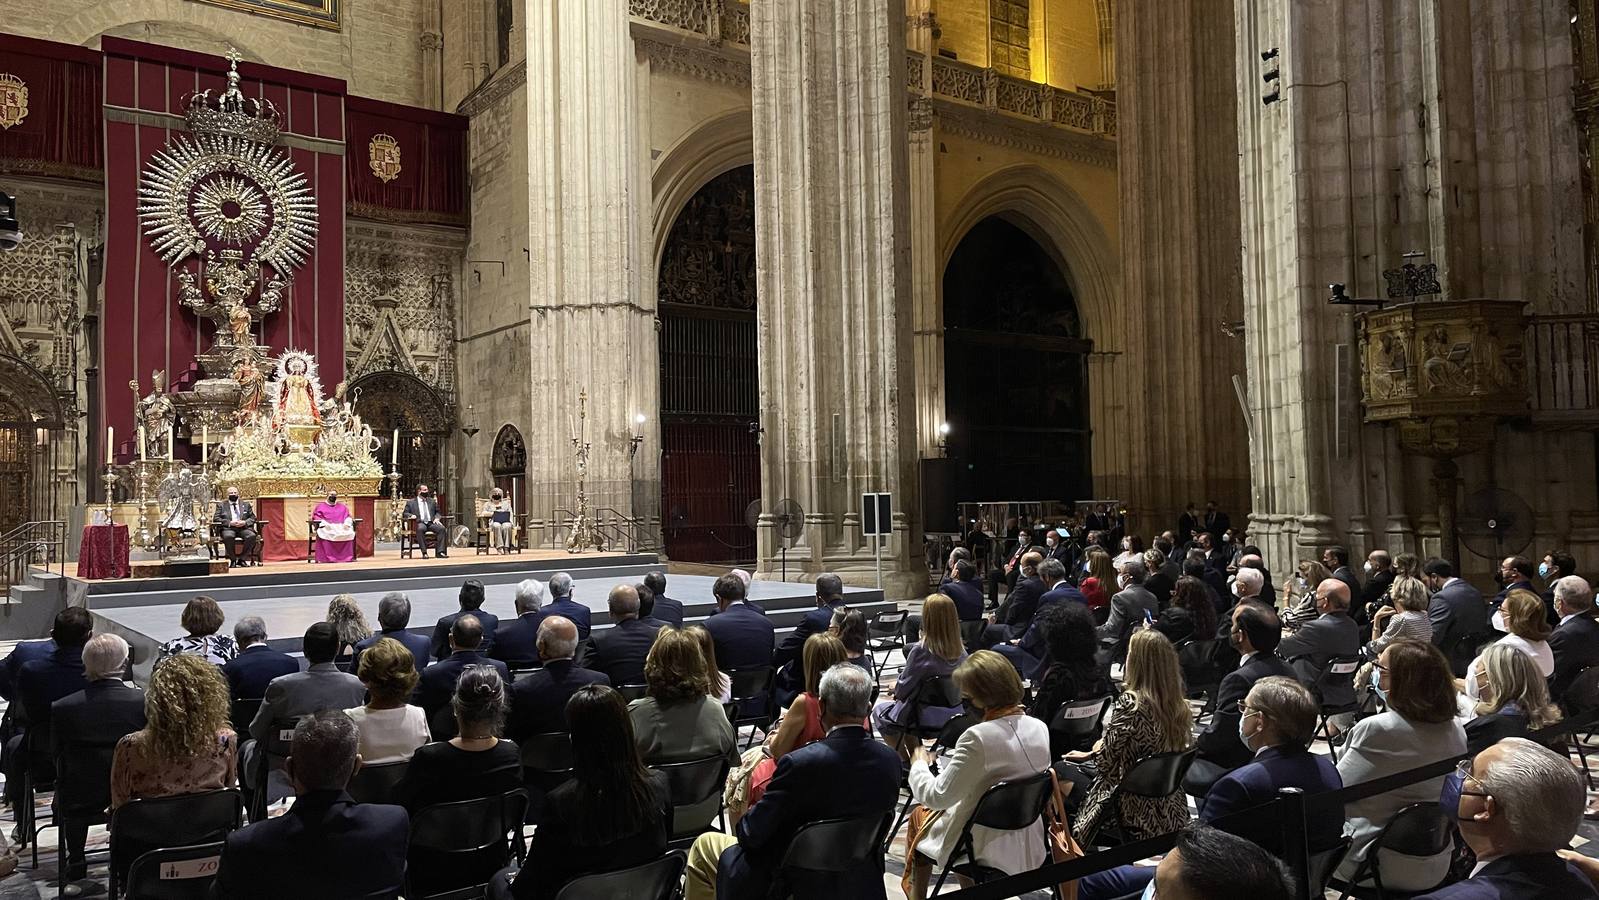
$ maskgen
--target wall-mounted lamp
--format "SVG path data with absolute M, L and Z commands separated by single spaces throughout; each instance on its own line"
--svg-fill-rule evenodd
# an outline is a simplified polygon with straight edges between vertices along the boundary
M 640 413 L 635 415 L 634 420 L 634 432 L 629 439 L 629 455 L 630 461 L 636 454 L 640 446 L 644 439 L 643 430 L 647 418 L 644 414 Z
M 951 428 L 949 423 L 946 421 L 939 425 L 937 446 L 938 446 L 940 457 L 947 457 L 948 438 Z

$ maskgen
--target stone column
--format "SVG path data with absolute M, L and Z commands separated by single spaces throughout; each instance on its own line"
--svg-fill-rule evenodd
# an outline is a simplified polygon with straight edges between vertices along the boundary
M 936 117 L 931 100 L 931 63 L 937 48 L 932 34 L 935 21 L 931 0 L 907 0 L 907 85 L 911 93 L 908 110 L 909 235 L 911 268 L 910 289 L 913 318 L 916 448 L 919 458 L 938 457 L 939 426 L 946 420 L 942 323 L 941 270 L 937 237 L 936 193 Z
M 806 578 L 830 569 L 856 585 L 874 582 L 873 548 L 861 535 L 857 507 L 862 491 L 891 491 L 896 498 L 893 539 L 883 551 L 884 585 L 891 597 L 904 597 L 927 586 L 909 525 L 916 517 L 912 463 L 915 444 L 910 408 L 912 367 L 902 351 L 910 346 L 910 279 L 905 62 L 905 6 L 903 0 L 807 0 L 806 3 L 752 3 L 751 47 L 757 234 L 763 499 L 768 511 L 779 497 L 795 498 L 806 510 L 804 533 L 789 551 L 789 572 Z M 759 570 L 763 577 L 775 577 L 780 543 L 768 513 L 758 527 Z
M 577 481 L 572 438 L 590 443 L 587 486 L 590 507 L 627 514 L 633 503 L 633 479 L 642 482 L 637 494 L 658 504 L 658 454 L 643 451 L 630 461 L 629 440 L 637 413 L 651 415 L 644 446 L 658 448 L 658 350 L 653 322 L 655 300 L 645 291 L 642 273 L 647 265 L 649 212 L 644 135 L 637 117 L 636 63 L 625 4 L 565 0 L 527 4 L 527 66 L 529 217 L 531 408 L 528 432 L 528 511 L 534 519 L 560 518 L 556 508 L 575 510 Z M 577 420 L 579 393 L 588 395 L 586 428 Z M 544 529 L 547 544 L 564 543 L 563 529 Z

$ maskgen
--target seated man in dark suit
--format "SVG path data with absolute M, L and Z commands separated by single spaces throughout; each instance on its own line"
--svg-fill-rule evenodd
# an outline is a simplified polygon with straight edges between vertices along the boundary
M 244 616 L 234 626 L 234 637 L 239 649 L 236 657 L 223 665 L 222 671 L 229 683 L 231 700 L 264 698 L 268 684 L 277 677 L 299 671 L 299 662 L 287 654 L 269 647 L 266 642 L 267 634 L 264 620 L 257 616 Z
M 379 602 L 378 610 L 379 632 L 356 644 L 350 672 L 359 672 L 359 655 L 384 637 L 394 638 L 411 651 L 419 675 L 431 659 L 431 642 L 428 636 L 407 631 L 411 612 L 411 604 L 405 592 L 388 592 Z
M 1184 790 L 1192 796 L 1203 797 L 1223 775 L 1250 762 L 1252 755 L 1239 738 L 1240 713 L 1238 706 L 1257 682 L 1264 678 L 1274 676 L 1294 677 L 1294 670 L 1274 653 L 1281 639 L 1281 623 L 1276 613 L 1262 604 L 1252 601 L 1241 601 L 1233 609 L 1230 639 L 1242 658 L 1238 668 L 1224 676 L 1218 689 L 1210 724 L 1196 741 L 1199 752 L 1183 781 Z
M 498 623 L 496 616 L 481 609 L 485 599 L 485 591 L 482 582 L 477 579 L 466 579 L 458 594 L 459 611 L 441 617 L 436 623 L 431 642 L 431 653 L 435 660 L 442 659 L 450 653 L 448 641 L 452 626 L 459 617 L 469 614 L 477 619 L 482 630 L 482 647 L 486 651 L 492 648 Z
M 954 578 L 940 586 L 938 590 L 953 600 L 957 610 L 958 619 L 962 622 L 972 622 L 983 618 L 983 597 L 982 588 L 977 576 L 975 565 L 968 560 L 958 560 L 953 567 Z
M 489 650 L 489 656 L 519 668 L 537 664 L 540 659 L 537 646 L 538 629 L 545 613 L 541 608 L 546 588 L 535 579 L 525 579 L 517 584 L 515 591 L 515 610 L 518 616 L 515 620 L 499 624 L 496 630 L 495 643 Z
M 348 898 L 398 898 L 404 883 L 410 820 L 404 807 L 380 804 L 356 804 L 344 790 L 350 778 L 360 766 L 358 728 L 350 718 L 335 708 L 303 717 L 296 725 L 286 769 L 297 799 L 285 814 L 233 831 L 225 841 L 214 896 L 231 900 L 283 900 L 344 900 Z
M 1553 592 L 1556 610 L 1560 617 L 1559 623 L 1547 640 L 1554 657 L 1554 668 L 1550 684 L 1551 697 L 1559 701 L 1583 669 L 1599 664 L 1599 621 L 1595 617 L 1595 594 L 1586 579 L 1573 575 L 1555 581 Z
M 1489 603 L 1489 616 L 1499 611 L 1509 591 L 1524 590 L 1539 594 L 1533 583 L 1534 566 L 1530 559 L 1518 555 L 1506 557 L 1501 560 L 1494 579 L 1501 589 Z M 1553 601 L 1546 601 L 1551 607 Z
M 783 755 L 764 795 L 738 822 L 735 838 L 715 831 L 697 838 L 690 852 L 687 877 L 690 896 L 765 897 L 783 857 L 799 828 L 813 821 L 838 818 L 886 818 L 892 815 L 898 796 L 900 762 L 895 752 L 870 736 L 860 724 L 870 709 L 872 678 L 857 666 L 840 662 L 822 676 L 818 698 L 824 739 Z M 784 886 L 784 897 L 884 898 L 884 881 L 876 864 L 843 873 L 800 873 Z
M 1294 787 L 1309 796 L 1342 789 L 1342 780 L 1331 758 L 1309 752 L 1318 716 L 1317 702 L 1307 689 L 1290 678 L 1273 676 L 1259 680 L 1246 697 L 1242 725 L 1246 746 L 1255 754 L 1252 761 L 1219 779 L 1199 805 L 1199 818 L 1203 822 L 1249 840 L 1278 857 L 1285 856 L 1281 829 L 1273 818 L 1247 811 L 1276 800 L 1281 789 Z M 1079 900 L 1101 900 L 1138 894 L 1154 876 L 1154 869 L 1143 866 L 1123 866 L 1085 877 L 1079 884 Z M 1344 819 L 1341 809 L 1307 820 L 1307 849 L 1313 854 L 1333 849 L 1341 843 Z
M 16 678 L 23 664 L 30 661 L 49 657 L 56 649 L 55 641 L 48 639 L 19 642 L 0 664 L 0 697 L 10 701 L 14 696 Z
M 1396 575 L 1390 554 L 1383 550 L 1374 550 L 1368 555 L 1365 567 L 1367 577 L 1362 586 L 1358 601 L 1355 605 L 1364 615 L 1356 617 L 1369 620 L 1371 613 L 1382 603 L 1395 579 Z
M 826 632 L 830 626 L 835 610 L 845 605 L 842 579 L 835 574 L 825 573 L 816 578 L 815 608 L 808 611 L 794 629 L 785 636 L 773 654 L 772 664 L 781 667 L 776 677 L 778 705 L 785 708 L 803 688 L 804 677 L 801 650 L 805 641 L 812 635 Z M 719 665 L 726 665 L 718 654 Z M 916 638 L 908 638 L 912 643 Z
M 659 571 L 651 571 L 644 576 L 643 583 L 650 589 L 654 596 L 653 618 L 675 627 L 683 627 L 684 608 L 681 602 L 666 595 L 667 578 L 665 574 Z
M 341 642 L 332 623 L 318 622 L 308 628 L 302 640 L 302 651 L 308 665 L 308 669 L 280 676 L 268 683 L 263 701 L 249 727 L 251 740 L 242 742 L 240 753 L 240 781 L 247 784 L 254 784 L 261 763 L 260 748 L 277 722 L 304 716 L 323 709 L 341 710 L 364 705 L 366 689 L 356 676 L 340 670 L 333 664 Z M 276 784 L 274 792 L 282 789 L 282 784 Z
M 514 682 L 510 689 L 510 711 L 505 729 L 506 738 L 520 743 L 532 735 L 568 731 L 565 713 L 566 703 L 577 690 L 590 684 L 610 685 L 610 680 L 605 674 L 577 666 L 573 658 L 578 640 L 574 624 L 560 616 L 547 616 L 539 625 L 538 650 L 543 663 L 540 669 Z
M 1461 638 L 1476 634 L 1486 634 L 1489 630 L 1489 612 L 1481 593 L 1469 583 L 1457 577 L 1451 562 L 1433 557 L 1423 565 L 1423 580 L 1434 594 L 1429 604 L 1428 615 L 1432 625 L 1431 642 L 1446 654 L 1456 677 L 1463 677 L 1470 661 L 1455 649 Z
M 560 572 L 551 577 L 547 586 L 550 602 L 542 608 L 545 615 L 560 615 L 573 622 L 579 632 L 579 643 L 589 641 L 591 626 L 591 611 L 587 606 L 574 600 L 573 580 L 568 573 Z
M 433 498 L 427 485 L 418 485 L 417 496 L 406 502 L 403 513 L 404 527 L 412 529 L 416 545 L 425 559 L 427 555 L 426 536 L 433 535 L 437 559 L 448 558 L 448 530 L 443 522 L 437 501 Z
M 1556 854 L 1568 848 L 1581 823 L 1585 783 L 1566 757 L 1524 738 L 1506 738 L 1477 754 L 1471 761 L 1469 774 L 1445 784 L 1444 812 L 1454 819 L 1460 835 L 1475 853 L 1478 864 L 1469 878 L 1424 895 L 1420 900 L 1596 900 L 1599 890 L 1578 868 Z M 1450 804 L 1451 788 L 1459 792 Z
M 992 623 L 985 628 L 979 643 L 985 648 L 1020 637 L 1032 622 L 1040 599 L 1047 589 L 1038 572 L 1038 567 L 1043 561 L 1042 553 L 1028 552 L 1022 558 L 1020 565 L 1021 576 L 991 618 Z
M 1047 610 L 1058 603 L 1073 602 L 1086 606 L 1086 598 L 1065 578 L 1065 569 L 1058 559 L 1046 559 L 1038 566 L 1040 577 L 1049 589 L 1040 597 L 1032 622 L 1018 639 L 995 645 L 992 649 L 1003 656 L 1013 664 L 1025 680 L 1041 676 L 1048 654 L 1043 624 Z
M 1351 594 L 1346 584 L 1339 579 L 1329 578 L 1319 583 L 1314 597 L 1319 617 L 1307 622 L 1291 635 L 1282 639 L 1276 653 L 1290 663 L 1302 683 L 1308 688 L 1313 688 L 1332 657 L 1357 655 L 1361 646 L 1360 629 L 1347 613 Z M 1333 695 L 1320 697 L 1321 704 L 1332 706 L 1344 706 L 1356 701 L 1352 684 L 1345 692 L 1339 684 Z
M 615 586 L 609 593 L 608 606 L 613 627 L 592 633 L 591 669 L 604 673 L 614 686 L 644 684 L 644 662 L 659 628 L 639 620 L 639 599 L 635 587 L 623 584 Z
M 448 639 L 451 654 L 423 671 L 417 691 L 417 703 L 426 713 L 429 723 L 435 727 L 434 740 L 446 740 L 454 734 L 453 716 L 435 717 L 442 710 L 448 710 L 459 676 L 470 665 L 491 665 L 496 668 L 504 681 L 510 683 L 509 671 L 504 662 L 488 658 L 481 650 L 483 628 L 474 614 L 463 614 L 453 621 Z M 449 735 L 441 736 L 438 730 L 441 718 L 447 718 Z
M 53 702 L 86 688 L 82 657 L 83 647 L 92 634 L 92 619 L 87 607 L 69 606 L 56 615 L 51 637 L 56 649 L 47 656 L 26 662 L 19 668 L 13 704 L 16 713 L 13 717 L 15 732 L 6 742 L 5 797 L 14 804 L 22 801 L 24 776 L 30 767 L 38 767 L 34 774 L 40 781 L 54 778 L 54 767 L 48 753 Z M 29 731 L 35 732 L 39 740 L 31 756 L 23 751 Z
M 87 687 L 54 702 L 52 706 L 52 757 L 72 751 L 54 793 L 53 806 L 67 852 L 66 880 L 79 881 L 86 876 L 84 849 L 88 830 L 87 820 L 108 807 L 110 801 L 109 782 L 112 749 L 121 737 L 146 726 L 144 692 L 121 681 L 130 648 L 125 640 L 114 634 L 100 634 L 87 641 L 82 656 Z
M 722 671 L 769 667 L 773 660 L 775 627 L 766 615 L 746 602 L 747 590 L 745 583 L 738 575 L 731 573 L 719 577 L 712 587 L 719 612 L 703 621 L 704 627 L 710 632 L 718 665 Z M 764 694 L 750 698 L 741 708 L 741 714 L 756 715 L 765 706 L 766 698 Z

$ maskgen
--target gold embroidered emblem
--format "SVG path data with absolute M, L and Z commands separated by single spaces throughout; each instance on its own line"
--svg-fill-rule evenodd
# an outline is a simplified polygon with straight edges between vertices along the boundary
M 369 143 L 369 167 L 375 176 L 386 183 L 395 179 L 402 172 L 401 159 L 401 149 L 395 137 L 385 133 L 380 133 L 373 136 Z
M 0 128 L 8 129 L 21 123 L 28 113 L 28 101 L 29 93 L 27 85 L 18 77 L 9 73 L 0 73 Z

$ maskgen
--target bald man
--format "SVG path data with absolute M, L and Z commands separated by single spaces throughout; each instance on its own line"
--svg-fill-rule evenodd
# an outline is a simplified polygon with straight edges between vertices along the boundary
M 568 731 L 565 709 L 568 700 L 579 689 L 590 684 L 610 685 L 606 675 L 576 665 L 574 658 L 578 641 L 578 629 L 572 621 L 560 615 L 550 615 L 543 619 L 537 630 L 537 651 L 542 662 L 541 668 L 515 682 L 510 689 L 511 708 L 505 731 L 507 739 L 522 742 L 532 735 Z
M 608 605 L 612 627 L 603 630 L 596 628 L 591 633 L 591 668 L 607 675 L 613 686 L 644 685 L 644 662 L 660 626 L 639 619 L 640 599 L 633 585 L 622 584 L 613 587 L 608 596 Z
M 1359 627 L 1349 615 L 1351 589 L 1342 579 L 1330 578 L 1318 583 L 1314 600 L 1319 617 L 1304 624 L 1292 635 L 1284 638 L 1278 648 L 1278 653 L 1289 662 L 1301 682 L 1313 690 L 1331 658 L 1358 654 L 1361 644 Z M 1328 706 L 1341 706 L 1354 702 L 1352 683 L 1347 691 L 1341 682 L 1329 692 L 1332 696 L 1321 696 L 1318 702 Z

